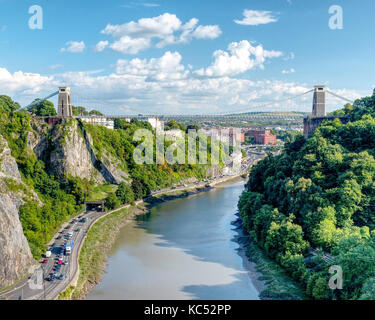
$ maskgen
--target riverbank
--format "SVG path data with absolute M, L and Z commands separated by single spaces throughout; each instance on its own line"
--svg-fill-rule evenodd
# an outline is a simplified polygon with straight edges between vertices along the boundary
M 152 207 L 164 202 L 181 198 L 192 196 L 199 193 L 211 190 L 213 186 L 219 183 L 229 182 L 236 179 L 240 179 L 241 175 L 232 176 L 226 176 L 210 183 L 210 188 L 206 183 L 202 183 L 196 186 L 185 187 L 176 189 L 170 189 L 160 193 L 150 196 L 142 201 L 138 201 L 135 206 L 127 206 L 114 212 L 100 218 L 93 224 L 88 232 L 79 254 L 79 274 L 77 282 L 73 289 L 71 286 L 60 294 L 59 299 L 84 299 L 93 287 L 100 283 L 105 270 L 109 251 L 114 243 L 119 232 L 124 227 L 138 215 L 147 213 Z M 65 292 L 69 290 L 69 295 Z
M 237 233 L 238 231 L 238 236 L 237 240 L 240 246 L 237 253 L 243 258 L 244 266 L 249 271 L 249 275 L 253 281 L 254 286 L 259 291 L 261 300 L 300 300 L 304 299 L 304 291 L 298 283 L 288 276 L 284 270 L 274 261 L 267 256 L 249 237 L 244 231 L 242 227 L 242 222 L 238 213 L 236 214 L 238 219 L 232 223 L 236 228 Z

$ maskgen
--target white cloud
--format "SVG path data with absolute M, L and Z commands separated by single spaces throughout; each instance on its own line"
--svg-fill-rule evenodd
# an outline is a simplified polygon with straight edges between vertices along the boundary
M 192 36 L 198 39 L 214 39 L 220 36 L 222 32 L 221 32 L 220 28 L 216 25 L 213 25 L 209 26 L 198 26 L 194 31 L 192 34 Z
M 243 25 L 252 25 L 256 26 L 262 24 L 266 24 L 279 21 L 278 20 L 278 18 L 274 16 L 272 12 L 270 11 L 265 11 L 249 10 L 245 9 L 243 12 L 244 19 L 240 20 L 234 20 L 235 23 Z
M 57 68 L 61 68 L 64 67 L 60 64 L 57 64 L 49 66 L 49 69 L 54 70 L 59 69 Z
M 290 60 L 294 60 L 295 59 L 295 55 L 294 52 L 289 52 L 291 53 L 286 54 L 283 59 L 286 61 Z
M 159 7 L 160 5 L 161 4 L 153 3 L 142 3 L 141 5 L 145 7 Z
M 294 68 L 293 68 L 286 70 L 282 70 L 282 74 L 288 74 L 295 73 L 296 72 Z
M 98 52 L 101 52 L 108 46 L 109 42 L 107 41 L 99 41 L 95 47 L 94 50 Z
M 268 51 L 263 49 L 262 44 L 255 47 L 247 40 L 243 40 L 243 41 L 231 43 L 228 47 L 229 52 L 221 50 L 215 51 L 213 55 L 214 61 L 211 66 L 205 69 L 203 68 L 194 72 L 197 76 L 216 77 L 233 76 L 247 71 L 257 67 L 262 68 L 266 58 L 273 58 L 282 56 L 282 52 L 278 51 Z
M 183 24 L 181 20 L 176 15 L 168 13 L 165 13 L 159 16 L 151 18 L 141 18 L 137 22 L 133 21 L 120 25 L 116 25 L 108 24 L 100 33 L 112 36 L 114 40 L 109 47 L 114 50 L 127 54 L 134 54 L 147 49 L 154 45 L 159 48 L 172 44 L 186 43 L 194 39 L 213 39 L 218 37 L 222 34 L 218 25 L 210 25 L 206 26 L 198 25 L 198 19 L 194 18 L 190 19 L 187 23 Z M 155 38 L 157 43 L 152 43 Z
M 273 80 L 252 81 L 247 79 L 238 79 L 229 77 L 211 78 L 196 78 L 182 65 L 181 56 L 178 52 L 167 52 L 161 58 L 147 59 L 118 60 L 116 72 L 109 74 L 102 74 L 100 70 L 88 72 L 68 72 L 51 76 L 27 73 L 21 71 L 11 74 L 5 68 L 0 68 L 0 83 L 1 93 L 9 95 L 24 106 L 38 97 L 43 97 L 55 91 L 58 86 L 66 84 L 72 86 L 72 100 L 73 104 L 77 101 L 76 92 L 84 96 L 92 97 L 93 101 L 84 101 L 79 97 L 80 103 L 88 107 L 92 107 L 101 111 L 106 114 L 135 114 L 139 113 L 148 114 L 195 114 L 243 112 L 254 111 L 311 111 L 312 93 L 298 100 L 280 103 L 276 101 L 308 91 L 311 86 L 292 82 Z M 356 92 L 351 90 L 337 88 L 332 91 L 349 98 L 365 96 L 370 92 Z M 346 103 L 333 98 L 327 98 L 328 104 L 327 110 L 333 110 L 341 107 Z M 276 100 L 274 104 L 264 107 L 263 103 Z
M 138 6 L 149 7 L 149 8 L 158 7 L 161 5 L 157 3 L 142 3 L 130 2 L 130 4 L 122 5 L 120 5 L 120 7 L 129 8 L 133 8 Z
M 116 68 L 116 74 L 124 74 L 140 76 L 144 76 L 146 81 L 156 81 L 177 80 L 184 79 L 188 76 L 189 72 L 181 63 L 182 58 L 180 54 L 177 52 L 172 53 L 168 51 L 160 58 L 153 58 L 149 60 L 145 59 L 142 60 L 137 58 L 130 60 L 131 61 L 121 59 L 117 61 Z
M 114 42 L 109 47 L 115 51 L 117 51 L 126 54 L 135 54 L 150 47 L 151 42 L 150 39 L 144 38 L 136 38 L 134 39 L 128 36 L 123 36 L 118 40 Z
M 83 41 L 77 42 L 79 41 L 69 41 L 65 43 L 66 47 L 65 48 L 61 48 L 61 52 L 79 53 L 80 53 L 84 51 L 86 47 L 85 43 Z
M 39 74 L 29 73 L 18 71 L 12 74 L 8 70 L 4 68 L 0 68 L 0 82 L 1 94 L 7 94 L 5 95 L 16 96 L 21 95 L 25 97 L 32 95 L 37 95 L 43 90 L 51 88 L 51 82 L 53 79 L 53 77 L 43 76 Z

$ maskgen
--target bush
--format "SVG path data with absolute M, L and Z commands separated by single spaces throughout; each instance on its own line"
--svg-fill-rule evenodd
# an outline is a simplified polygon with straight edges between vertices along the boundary
M 109 210 L 112 210 L 117 208 L 120 207 L 121 204 L 119 199 L 117 197 L 115 193 L 110 193 L 106 199 L 105 200 L 105 208 Z
M 119 200 L 121 204 L 129 204 L 135 201 L 134 196 L 133 190 L 131 186 L 125 183 L 120 183 L 120 184 L 116 192 L 116 195 Z

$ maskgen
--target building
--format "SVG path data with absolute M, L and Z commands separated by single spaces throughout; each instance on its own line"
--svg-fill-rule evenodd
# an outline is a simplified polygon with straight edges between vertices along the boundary
M 152 128 L 158 132 L 163 131 L 164 129 L 164 122 L 159 120 L 159 118 L 157 117 L 150 117 L 142 115 L 140 115 L 136 118 L 140 121 L 149 122 L 152 127 Z
M 249 137 L 253 137 L 254 139 L 255 144 L 267 145 L 272 144 L 276 144 L 277 137 L 275 135 L 271 135 L 271 134 L 270 130 L 266 130 L 262 129 L 264 130 L 248 130 L 245 135 Z
M 215 127 L 213 128 L 205 129 L 201 129 L 204 131 L 207 136 L 211 138 L 211 140 L 216 141 L 218 140 L 223 143 L 229 144 L 230 146 L 234 146 L 241 143 L 245 142 L 245 135 L 242 131 L 241 128 L 221 128 Z
M 157 131 L 158 132 L 163 131 L 164 127 L 164 122 L 159 120 L 158 117 L 150 117 L 152 118 L 147 118 L 147 122 L 149 122 L 153 129 Z
M 114 129 L 114 121 L 106 118 L 107 117 L 95 116 L 81 116 L 83 117 L 79 117 L 83 122 L 88 123 L 94 125 L 100 125 L 112 130 Z

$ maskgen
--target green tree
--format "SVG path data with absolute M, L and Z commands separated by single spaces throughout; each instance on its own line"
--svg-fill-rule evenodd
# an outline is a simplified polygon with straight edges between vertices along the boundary
M 128 184 L 124 183 L 120 183 L 120 184 L 116 192 L 116 195 L 119 200 L 120 200 L 121 204 L 128 204 L 132 203 L 135 199 L 134 200 L 134 195 L 132 187 Z
M 28 109 L 29 111 L 38 116 L 54 116 L 57 114 L 54 105 L 51 101 L 45 100 L 40 103 L 33 106 Z M 36 102 L 40 100 L 41 99 L 37 99 L 33 101 Z
M 105 200 L 105 206 L 108 210 L 112 210 L 117 208 L 120 207 L 121 204 L 119 199 L 117 197 L 115 193 L 110 193 Z

